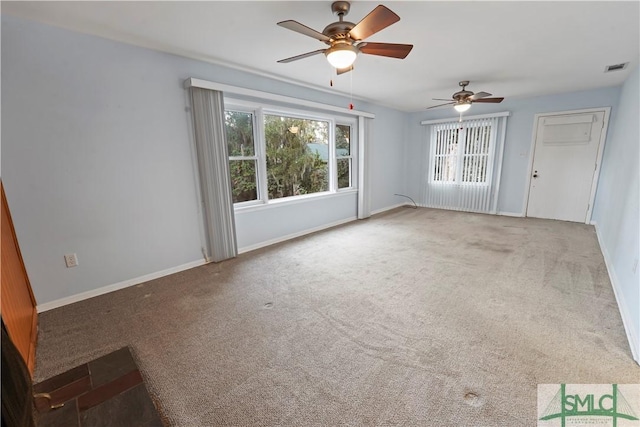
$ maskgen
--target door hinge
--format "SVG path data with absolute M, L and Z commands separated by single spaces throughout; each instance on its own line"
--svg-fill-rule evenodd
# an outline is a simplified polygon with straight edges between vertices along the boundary
M 596 163 L 594 167 L 594 171 L 598 169 L 597 168 L 598 164 Z

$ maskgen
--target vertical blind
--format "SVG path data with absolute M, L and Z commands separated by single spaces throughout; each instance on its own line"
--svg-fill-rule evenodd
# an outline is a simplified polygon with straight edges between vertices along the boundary
M 224 105 L 222 92 L 206 89 L 190 87 L 195 134 L 195 138 L 205 223 L 206 227 L 208 260 L 216 262 L 237 256 L 237 246 L 231 184 L 224 118 Z
M 357 219 L 365 219 L 371 217 L 371 194 L 370 171 L 370 155 L 368 147 L 372 144 L 372 119 L 360 116 L 358 122 L 358 130 L 359 134 L 358 139 L 358 192 Z
M 498 186 L 493 176 L 499 176 L 501 159 L 496 162 L 496 157 L 501 157 L 502 147 L 504 139 L 504 128 L 499 128 L 501 119 L 506 121 L 506 117 L 484 117 L 477 119 L 435 123 L 431 125 L 429 135 L 429 160 L 424 199 L 426 207 L 432 207 L 473 212 L 496 213 L 497 192 Z

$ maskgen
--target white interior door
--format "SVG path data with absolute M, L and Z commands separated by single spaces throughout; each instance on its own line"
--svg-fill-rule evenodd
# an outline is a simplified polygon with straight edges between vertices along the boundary
M 586 222 L 590 204 L 602 132 L 604 127 L 605 111 L 589 112 L 538 117 L 532 172 L 527 207 L 527 216 L 578 222 Z

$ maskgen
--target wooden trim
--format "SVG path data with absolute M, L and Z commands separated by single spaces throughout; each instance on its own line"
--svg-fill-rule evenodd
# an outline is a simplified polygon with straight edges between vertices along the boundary
M 26 280 L 29 285 L 28 291 L 32 302 L 35 308 L 36 302 L 29 280 L 27 273 L 21 253 L 15 232 L 15 227 L 13 223 L 6 196 L 2 182 L 0 180 L 0 187 L 2 202 L 5 208 L 8 215 L 8 220 L 11 227 L 14 242 L 18 251 L 19 260 Z
M 15 247 L 19 265 L 19 271 L 15 271 L 14 273 L 21 275 L 24 280 L 29 301 L 22 301 L 24 303 L 30 303 L 31 309 L 26 311 L 31 311 L 30 315 L 31 319 L 28 333 L 28 337 L 23 336 L 27 332 L 19 329 L 17 322 L 12 317 L 13 308 L 9 309 L 6 298 L 11 292 L 7 283 L 2 283 L 2 293 L 6 297 L 0 299 L 0 313 L 4 312 L 3 318 L 9 334 L 15 334 L 12 339 L 22 355 L 29 370 L 31 376 L 33 376 L 35 365 L 35 352 L 37 340 L 37 320 L 36 302 L 28 277 L 17 239 L 3 185 L 0 181 L 0 189 L 2 201 L 2 208 L 3 218 L 6 214 L 6 223 L 9 229 L 2 229 L 2 233 L 11 233 L 11 241 Z M 9 265 L 2 265 L 2 278 L 3 282 L 11 273 L 6 271 Z M 24 300 L 24 290 L 22 290 L 22 299 Z M 14 337 L 18 333 L 21 337 Z M 28 339 L 27 343 L 24 339 Z
M 32 377 L 32 379 L 35 371 L 36 349 L 38 334 L 38 317 L 37 308 L 34 300 L 34 309 L 32 319 L 31 329 L 30 336 L 30 342 L 27 363 L 27 367 Z M 31 288 L 29 285 L 29 289 L 31 292 Z

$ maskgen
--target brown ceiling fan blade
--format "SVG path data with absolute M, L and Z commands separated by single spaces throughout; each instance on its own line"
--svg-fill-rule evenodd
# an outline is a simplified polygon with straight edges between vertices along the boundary
M 471 100 L 474 101 L 479 99 L 488 97 L 492 95 L 492 94 L 485 92 L 478 92 L 470 97 Z
M 432 100 L 447 101 L 455 101 L 451 99 L 444 99 L 436 98 L 432 98 Z
M 323 42 L 329 42 L 330 38 L 323 34 L 294 20 L 287 20 L 276 23 L 277 25 L 313 38 Z
M 369 42 L 357 47 L 362 53 L 374 55 L 404 59 L 409 53 L 412 49 L 414 45 L 404 44 L 378 43 L 371 43 Z
M 504 98 L 502 97 L 495 97 L 493 98 L 483 98 L 474 100 L 473 102 L 494 103 L 498 103 L 502 102 Z
M 382 5 L 379 5 L 366 16 L 349 32 L 349 36 L 354 40 L 359 41 L 364 39 L 376 33 L 400 20 L 400 17 L 389 9 Z
M 337 73 L 337 75 L 340 75 L 351 71 L 355 68 L 354 67 L 352 64 L 351 66 L 344 68 L 342 68 L 336 69 Z
M 315 51 L 309 52 L 295 56 L 277 61 L 279 63 L 287 63 L 301 59 L 302 59 L 325 52 L 326 49 L 320 49 Z
M 434 106 L 428 107 L 425 109 L 431 109 L 440 107 L 444 106 L 451 105 L 455 104 L 455 100 L 454 102 L 450 102 L 443 104 L 436 105 Z

